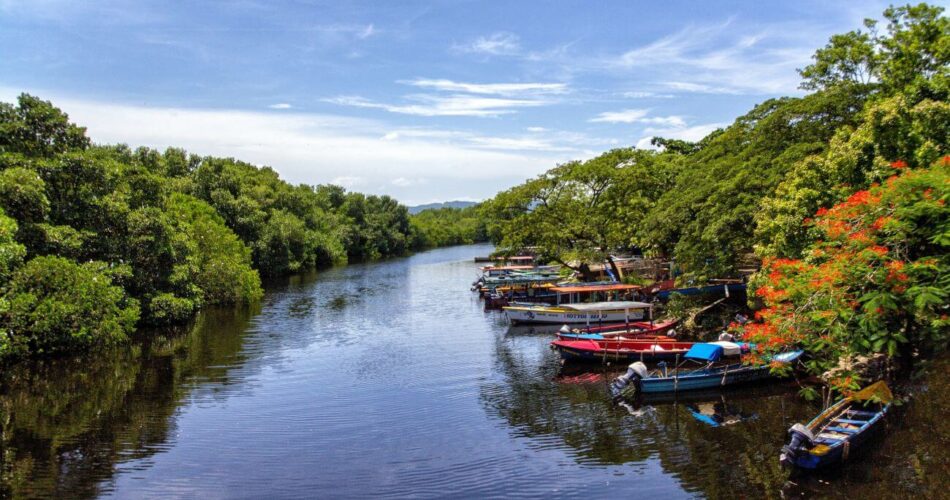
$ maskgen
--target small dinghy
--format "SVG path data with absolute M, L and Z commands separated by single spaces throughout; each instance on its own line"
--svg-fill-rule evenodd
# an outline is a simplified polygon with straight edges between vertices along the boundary
M 892 404 L 893 396 L 887 385 L 883 381 L 879 381 L 844 399 L 825 410 L 806 425 L 796 424 L 789 430 L 790 442 L 781 449 L 780 461 L 784 466 L 812 470 L 839 464 L 848 459 L 849 455 L 870 438 L 875 430 L 883 426 L 885 417 Z

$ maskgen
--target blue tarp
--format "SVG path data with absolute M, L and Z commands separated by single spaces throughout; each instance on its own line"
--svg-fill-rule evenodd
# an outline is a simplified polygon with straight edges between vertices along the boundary
M 686 358 L 707 361 L 717 361 L 722 357 L 723 351 L 723 347 L 718 345 L 703 343 L 698 343 L 693 345 L 685 355 Z

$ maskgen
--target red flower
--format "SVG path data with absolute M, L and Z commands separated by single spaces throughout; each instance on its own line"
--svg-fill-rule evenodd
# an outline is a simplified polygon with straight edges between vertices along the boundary
M 820 207 L 822 208 L 819 208 L 815 215 L 818 217 L 820 217 L 825 215 L 828 213 L 828 209 L 824 207 Z
M 891 163 L 890 166 L 896 169 L 904 169 L 908 167 L 907 163 L 902 160 L 898 160 L 896 161 Z

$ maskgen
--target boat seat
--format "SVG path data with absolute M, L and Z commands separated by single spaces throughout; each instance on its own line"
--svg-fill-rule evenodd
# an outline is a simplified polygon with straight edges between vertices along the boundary
M 859 429 L 846 428 L 842 427 L 829 427 L 826 429 L 835 432 L 843 433 L 848 434 L 853 434 L 858 433 Z
M 834 420 L 834 422 L 839 423 L 843 423 L 857 425 L 862 426 L 867 424 L 869 422 L 866 420 L 854 420 L 842 418 L 838 418 Z
M 847 412 L 849 416 L 862 416 L 870 418 L 876 415 L 876 414 L 877 413 L 858 410 L 848 410 Z
M 820 435 L 816 438 L 815 442 L 821 444 L 832 445 L 834 444 L 842 441 L 841 439 L 828 437 L 823 437 Z
M 822 432 L 816 436 L 816 438 L 833 440 L 836 441 L 841 441 L 845 440 L 850 436 L 847 434 L 838 433 L 832 432 Z

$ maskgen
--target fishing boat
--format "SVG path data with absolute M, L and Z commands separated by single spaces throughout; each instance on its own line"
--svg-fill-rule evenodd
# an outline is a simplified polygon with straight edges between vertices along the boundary
M 556 340 L 551 343 L 551 347 L 556 350 L 564 361 L 581 362 L 612 362 L 653 361 L 664 359 L 674 359 L 685 354 L 692 346 L 693 342 L 678 342 L 673 339 L 665 338 L 661 339 L 657 338 L 650 340 Z
M 796 424 L 789 430 L 790 442 L 781 449 L 780 462 L 785 466 L 803 469 L 817 469 L 839 464 L 847 460 L 850 454 L 869 439 L 877 429 L 883 427 L 886 415 L 893 403 L 893 396 L 887 385 L 881 380 L 848 397 L 843 399 L 822 412 L 806 425 Z
M 561 323 L 568 324 L 585 323 L 585 324 L 639 320 L 643 319 L 651 315 L 652 305 L 646 303 L 630 301 L 603 302 L 568 304 L 555 305 L 507 306 L 503 308 L 508 319 L 513 323 Z
M 609 387 L 615 398 L 624 397 L 633 397 L 639 394 L 674 392 L 722 387 L 766 379 L 774 376 L 769 365 L 755 366 L 740 363 L 718 364 L 724 357 L 735 353 L 736 346 L 742 349 L 742 345 L 722 341 L 709 343 L 695 343 L 683 357 L 684 361 L 671 369 L 663 363 L 651 372 L 640 362 L 631 364 L 626 373 L 613 381 Z M 794 362 L 804 353 L 800 350 L 777 354 L 770 361 L 786 364 Z
M 667 320 L 658 322 L 649 322 L 639 321 L 626 324 L 622 323 L 603 326 L 592 326 L 588 328 L 578 328 L 572 329 L 565 325 L 557 333 L 559 340 L 594 340 L 617 339 L 641 339 L 651 337 L 657 337 L 670 338 L 665 336 L 680 321 L 676 320 Z
M 513 323 L 551 323 L 570 324 L 583 323 L 587 324 L 628 322 L 639 320 L 652 319 L 652 304 L 621 299 L 631 294 L 640 287 L 633 285 L 614 283 L 574 285 L 560 285 L 547 289 L 556 295 L 555 305 L 511 306 L 503 308 L 508 319 Z M 585 303 L 583 299 L 596 299 Z

